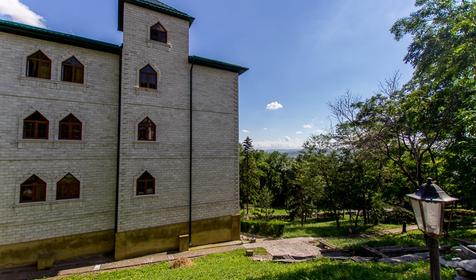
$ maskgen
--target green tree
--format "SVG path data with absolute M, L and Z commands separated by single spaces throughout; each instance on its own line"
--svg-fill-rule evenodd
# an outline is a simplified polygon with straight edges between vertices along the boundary
M 252 141 L 248 136 L 244 141 L 242 145 L 240 160 L 240 196 L 241 204 L 246 206 L 246 214 L 249 214 L 249 204 L 253 202 L 255 198 L 258 191 L 260 181 L 259 180 L 259 171 L 255 159 L 255 151 L 252 144 Z
M 410 82 L 405 87 L 413 92 L 418 92 L 417 97 L 410 102 L 410 106 L 414 106 L 413 101 L 422 101 L 431 105 L 431 110 L 421 111 L 428 116 L 419 120 L 432 122 L 435 134 L 440 130 L 445 146 L 440 149 L 440 168 L 443 175 L 440 180 L 446 187 L 450 186 L 452 190 L 470 207 L 476 207 L 476 170 L 474 156 L 476 152 L 476 81 L 475 77 L 476 69 L 476 1 L 446 0 L 417 0 L 416 5 L 419 9 L 410 15 L 397 21 L 391 30 L 398 41 L 408 34 L 413 38 L 404 61 L 412 64 L 416 69 Z

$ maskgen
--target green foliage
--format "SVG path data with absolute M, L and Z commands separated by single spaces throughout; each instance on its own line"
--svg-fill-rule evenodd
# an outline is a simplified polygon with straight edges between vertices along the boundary
M 281 237 L 283 235 L 285 226 L 286 224 L 283 222 L 275 221 L 271 222 L 257 221 L 241 221 L 241 232 L 263 236 Z
M 270 190 L 266 187 L 264 187 L 259 193 L 256 199 L 256 206 L 259 206 L 258 210 L 256 214 L 257 219 L 262 220 L 267 220 L 271 219 L 273 212 L 272 205 L 273 199 L 273 195 Z
M 421 122 L 426 126 L 428 131 L 437 134 L 440 140 L 431 162 L 440 175 L 439 182 L 450 190 L 452 194 L 458 196 L 467 207 L 476 208 L 476 167 L 474 163 L 474 156 L 476 152 L 476 56 L 476 1 L 438 0 L 420 0 L 416 2 L 418 11 L 405 18 L 398 20 L 390 30 L 398 41 L 407 35 L 412 36 L 412 41 L 404 61 L 412 64 L 415 68 L 415 72 L 410 82 L 406 86 L 407 90 L 416 98 L 408 98 L 408 105 L 414 107 L 419 103 L 427 104 L 426 109 L 417 114 Z
M 248 205 L 254 202 L 257 192 L 259 185 L 259 173 L 260 171 L 257 167 L 255 159 L 255 152 L 252 145 L 252 141 L 248 136 L 244 141 L 240 150 L 242 151 L 240 158 L 240 201 L 242 205 L 246 205 L 246 209 L 248 210 Z
M 393 207 L 393 208 L 389 210 L 384 212 L 384 214 L 382 218 L 382 222 L 388 224 L 400 224 L 405 223 L 409 224 L 411 223 L 415 223 L 415 218 L 413 212 L 407 209 L 400 207 Z

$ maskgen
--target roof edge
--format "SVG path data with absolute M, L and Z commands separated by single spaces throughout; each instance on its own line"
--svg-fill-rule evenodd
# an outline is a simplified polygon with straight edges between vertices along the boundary
M 59 32 L 37 27 L 5 20 L 0 20 L 0 32 L 3 32 L 27 37 L 60 43 L 84 48 L 89 49 L 117 54 L 120 54 L 122 48 L 121 46 L 109 43 L 86 38 L 74 35 Z
M 123 32 L 123 19 L 124 7 L 124 3 L 128 2 L 127 3 L 155 11 L 175 17 L 185 20 L 189 22 L 189 26 L 191 26 L 195 19 L 195 18 L 191 16 L 186 13 L 179 11 L 171 7 L 169 8 L 156 5 L 140 0 L 118 0 L 118 30 Z
M 244 73 L 250 69 L 248 68 L 220 61 L 197 56 L 189 56 L 189 63 L 204 66 L 225 70 L 237 73 L 240 75 Z

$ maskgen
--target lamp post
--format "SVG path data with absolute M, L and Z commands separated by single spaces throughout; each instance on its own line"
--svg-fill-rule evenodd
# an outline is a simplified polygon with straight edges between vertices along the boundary
M 425 235 L 427 241 L 427 245 L 430 253 L 430 274 L 432 280 L 440 280 L 439 244 L 438 238 L 443 234 L 444 209 L 445 205 L 457 201 L 458 199 L 451 197 L 437 185 L 433 183 L 430 177 L 427 182 L 420 187 L 415 193 L 406 195 L 410 198 L 411 204 L 414 212 L 418 227 Z

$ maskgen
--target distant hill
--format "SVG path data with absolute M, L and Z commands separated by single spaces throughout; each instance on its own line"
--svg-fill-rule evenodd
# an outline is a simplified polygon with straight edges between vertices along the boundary
M 289 156 L 294 158 L 298 156 L 301 150 L 302 149 L 265 149 L 263 150 L 270 153 L 276 151 L 281 153 L 285 153 L 289 155 Z

